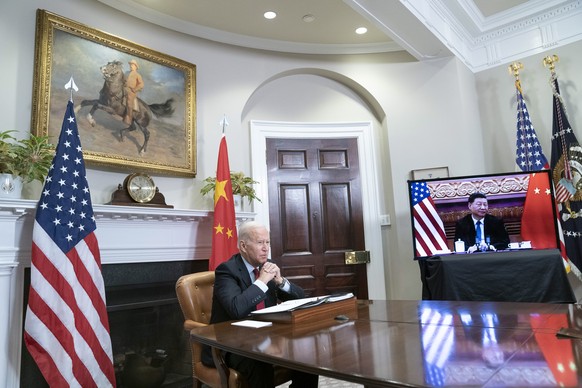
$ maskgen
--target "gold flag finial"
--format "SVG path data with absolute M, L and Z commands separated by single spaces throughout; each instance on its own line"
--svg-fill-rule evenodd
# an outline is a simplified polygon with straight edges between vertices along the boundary
M 556 55 L 550 55 L 552 56 L 548 56 L 544 57 L 543 62 L 544 67 L 549 68 L 550 72 L 554 72 L 555 68 L 555 62 L 556 64 L 559 60 L 559 57 Z
M 519 72 L 522 68 L 523 70 L 523 64 L 520 62 L 512 62 L 508 67 L 509 73 L 515 77 L 517 81 L 519 78 Z

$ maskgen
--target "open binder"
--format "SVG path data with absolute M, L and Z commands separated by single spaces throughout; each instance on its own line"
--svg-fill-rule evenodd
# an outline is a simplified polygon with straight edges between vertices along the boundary
M 252 318 L 267 321 L 285 323 L 296 323 L 308 321 L 316 321 L 327 318 L 332 319 L 338 315 L 345 315 L 352 319 L 357 318 L 357 309 L 356 304 L 357 300 L 351 292 L 346 294 L 307 298 L 292 300 L 284 302 L 278 305 L 251 312 Z

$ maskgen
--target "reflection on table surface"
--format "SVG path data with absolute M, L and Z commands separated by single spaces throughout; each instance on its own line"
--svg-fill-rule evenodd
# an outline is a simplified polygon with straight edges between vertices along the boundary
M 567 327 L 582 330 L 582 310 L 580 305 L 494 302 L 400 301 L 358 301 L 358 319 L 342 322 L 331 319 L 298 325 L 275 323 L 269 327 L 258 329 L 231 326 L 229 322 L 192 330 L 192 337 L 201 342 L 261 360 L 370 386 L 459 386 L 550 387 L 557 386 L 576 387 L 582 384 L 580 376 L 582 348 L 582 339 L 560 338 L 555 335 L 560 328 Z

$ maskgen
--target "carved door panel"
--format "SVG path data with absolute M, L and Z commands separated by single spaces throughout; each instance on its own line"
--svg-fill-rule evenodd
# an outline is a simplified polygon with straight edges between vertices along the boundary
M 323 295 L 341 292 L 352 292 L 360 299 L 368 298 L 366 268 L 365 264 L 345 264 L 345 251 L 365 251 L 362 209 L 361 186 L 356 138 L 336 139 L 291 139 L 269 138 L 267 142 L 267 161 L 269 188 L 269 209 L 272 259 L 279 265 L 284 276 L 303 287 L 309 295 Z

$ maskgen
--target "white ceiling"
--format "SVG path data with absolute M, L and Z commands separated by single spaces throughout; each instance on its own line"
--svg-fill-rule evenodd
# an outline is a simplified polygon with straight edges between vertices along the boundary
M 121 11 L 158 25 L 187 34 L 219 42 L 256 49 L 305 54 L 359 54 L 388 52 L 405 50 L 419 60 L 456 55 L 474 72 L 544 51 L 549 47 L 562 45 L 582 38 L 582 0 L 243 0 L 97 0 Z M 263 18 L 263 13 L 268 10 L 277 12 L 278 17 L 270 21 Z M 353 32 L 358 27 L 366 27 L 369 32 L 359 36 Z M 310 22 L 303 21 L 305 15 L 312 15 L 315 19 Z

